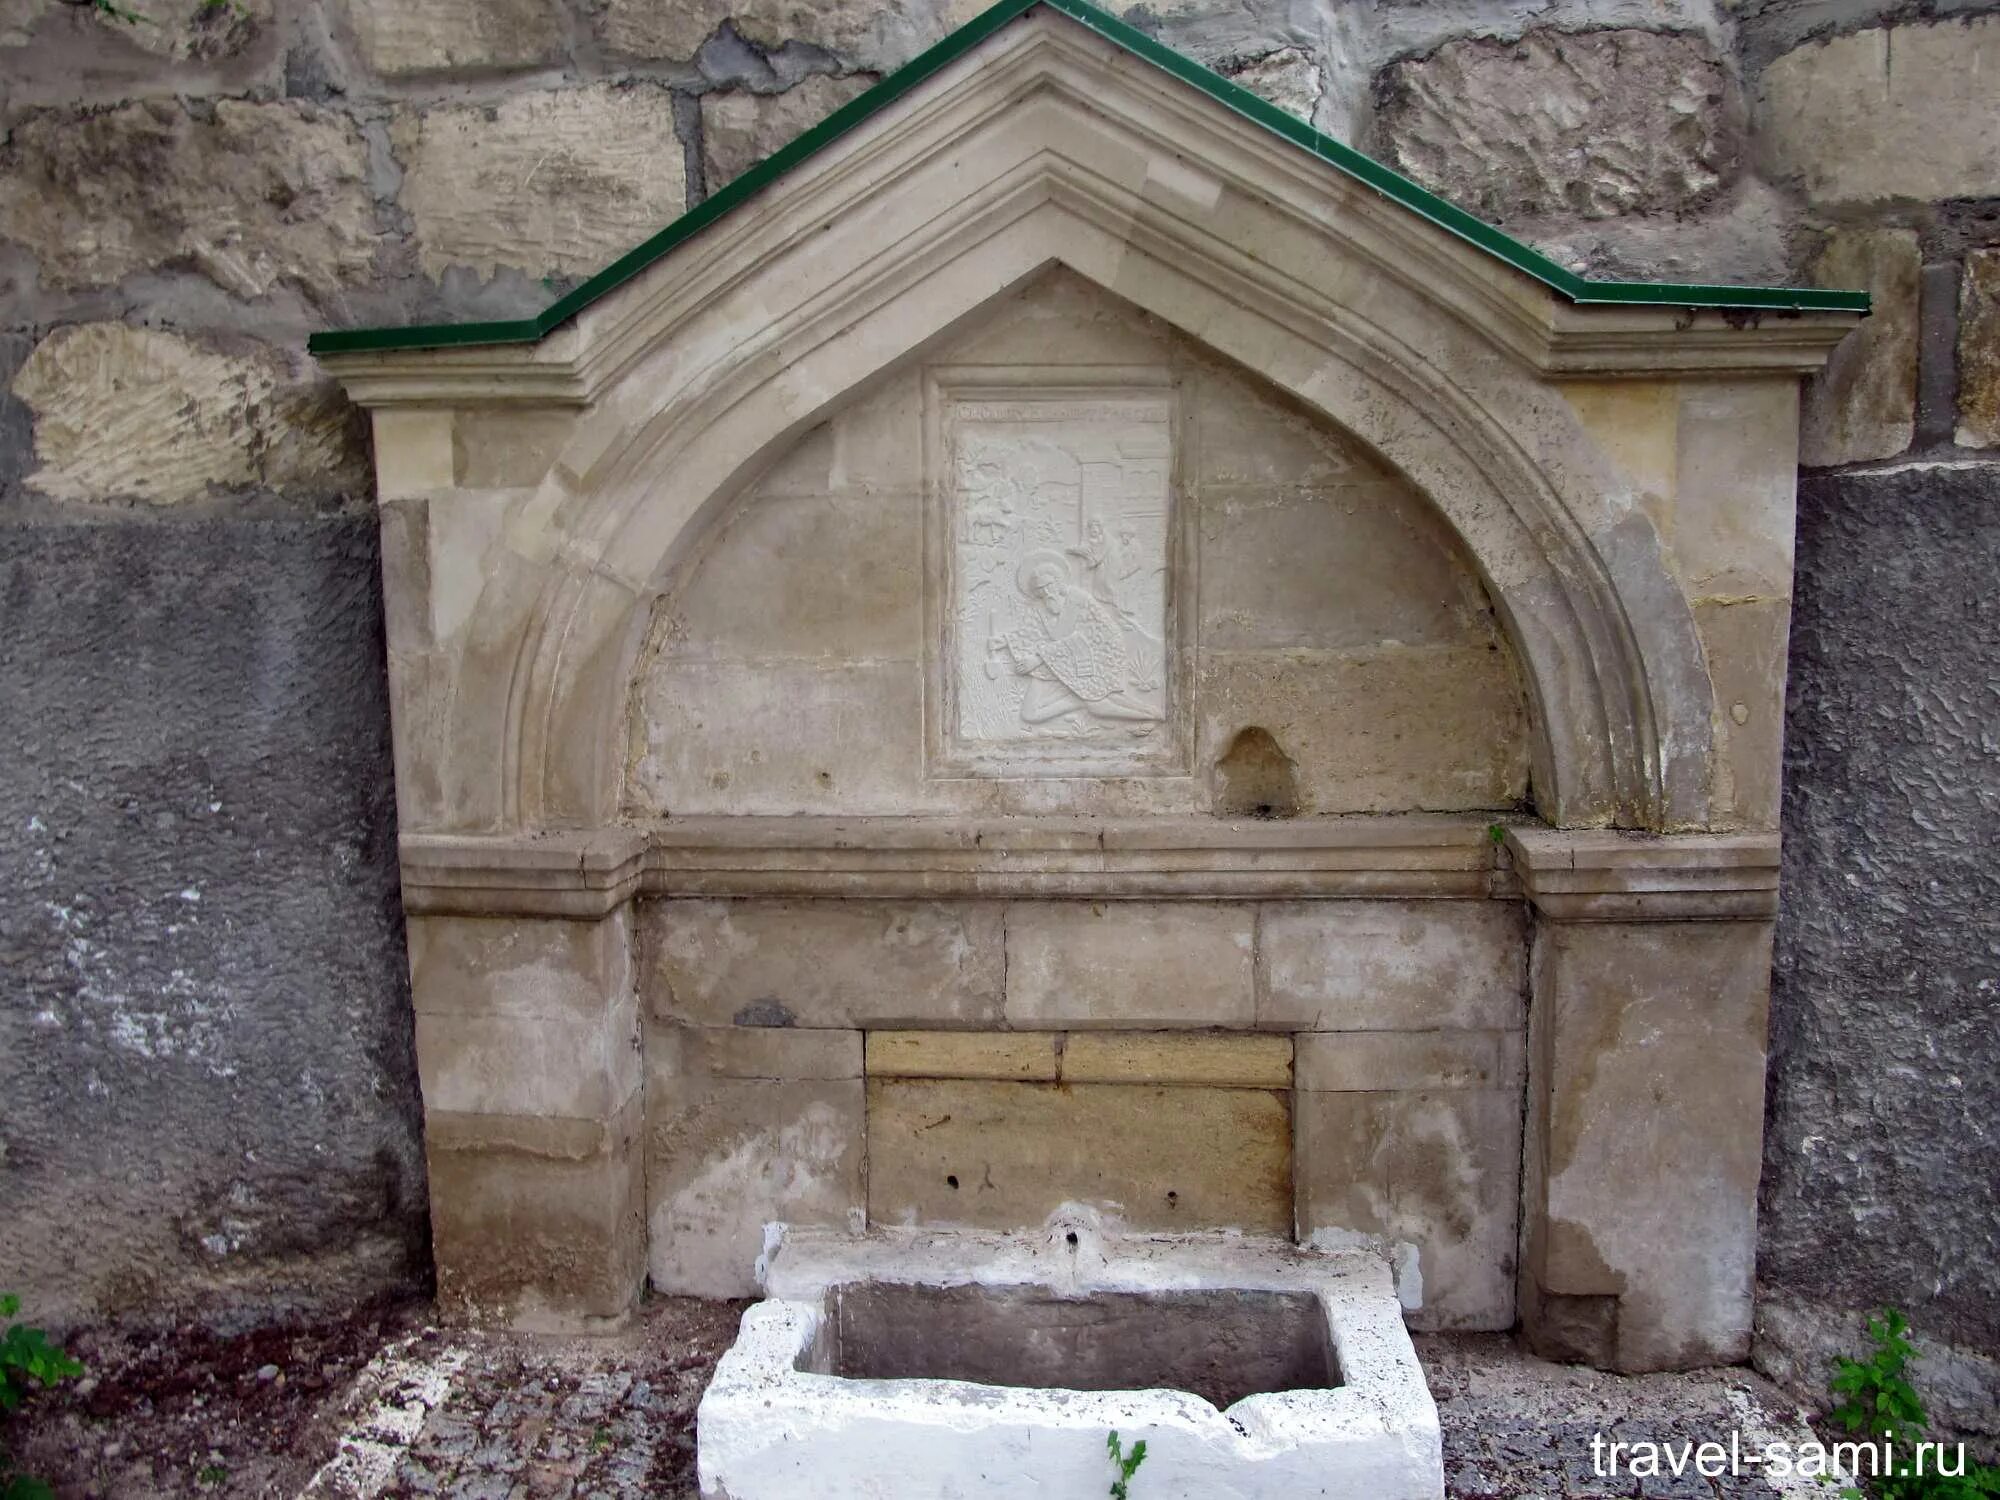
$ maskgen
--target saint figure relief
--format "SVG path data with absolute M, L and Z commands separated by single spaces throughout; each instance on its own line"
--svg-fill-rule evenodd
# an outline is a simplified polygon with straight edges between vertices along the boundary
M 1164 719 L 1161 649 L 1121 609 L 1109 580 L 1094 576 L 1098 593 L 1077 584 L 1068 556 L 1052 550 L 1037 550 L 1022 558 L 1014 573 L 1028 625 L 996 634 L 989 640 L 987 674 L 996 678 L 1004 668 L 1029 679 L 1019 707 L 1022 723 L 1072 735 L 1084 735 L 1097 726 L 1120 725 L 1135 737 L 1147 734 Z M 1073 549 L 1097 575 L 1103 562 L 1080 549 Z

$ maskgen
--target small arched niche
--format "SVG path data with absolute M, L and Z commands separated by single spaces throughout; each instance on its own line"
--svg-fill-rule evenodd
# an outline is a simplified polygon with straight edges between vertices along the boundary
M 1527 802 L 1530 728 L 1519 668 L 1471 556 L 1415 486 L 1322 416 L 1070 271 L 1051 267 L 814 427 L 741 492 L 662 582 L 632 686 L 625 786 L 628 815 L 1281 815 L 1517 810 Z M 1243 745 L 1288 769 L 1280 792 L 1244 803 Z M 1063 603 L 1045 610 L 1029 591 L 1038 565 Z

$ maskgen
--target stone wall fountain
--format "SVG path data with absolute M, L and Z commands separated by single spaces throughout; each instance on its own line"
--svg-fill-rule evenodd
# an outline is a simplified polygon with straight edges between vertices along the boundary
M 1244 1318 L 1332 1339 L 1340 1384 L 1238 1402 L 1239 1425 L 1149 1395 L 1149 1418 L 1277 1465 L 1318 1421 L 1414 1370 L 1401 1328 L 1522 1328 L 1540 1350 L 1626 1371 L 1740 1359 L 1749 1340 L 1800 383 L 1866 307 L 1856 294 L 1589 283 L 1074 0 L 1008 0 L 530 324 L 324 334 L 314 348 L 375 417 L 407 912 L 441 1295 L 469 1317 L 572 1327 L 625 1316 L 642 1288 L 724 1297 L 767 1291 L 710 1402 L 737 1421 L 754 1383 L 860 1391 L 926 1366 L 881 1328 L 934 1322 L 978 1332 L 1031 1316 L 990 1288 L 1050 1285 L 1024 1233 L 1081 1204 L 1122 1224 L 1089 1291 L 1111 1343 L 1070 1360 L 1138 1370 L 1159 1329 Z M 1371 1494 L 1435 1493 L 1435 1420 L 1426 1397 L 1377 1433 L 1430 1451 Z M 1102 1435 L 1102 1392 L 1026 1443 L 1058 1471 Z M 929 1256 L 971 1302 L 897 1291 Z M 739 1424 L 716 1468 L 762 1463 Z M 1246 1408 L 1300 1425 L 1267 1444 Z

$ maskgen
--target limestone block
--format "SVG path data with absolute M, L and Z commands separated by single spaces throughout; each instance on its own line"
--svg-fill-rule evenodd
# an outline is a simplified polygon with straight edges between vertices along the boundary
M 1304 650 L 1204 653 L 1197 679 L 1197 764 L 1211 767 L 1247 728 L 1262 728 L 1296 765 L 1301 812 L 1322 814 L 1424 810 L 1497 809 L 1516 805 L 1526 796 L 1527 726 L 1523 696 L 1508 652 L 1495 646 L 1393 645 L 1342 651 Z
M 1956 436 L 1958 444 L 1969 447 L 2000 447 L 2000 250 L 1984 250 L 1966 256 L 1959 305 L 1958 376 L 1959 417 Z
M 647 1046 L 658 1049 L 659 1066 L 675 1066 L 686 1075 L 771 1080 L 843 1080 L 863 1076 L 863 1034 L 855 1030 L 827 1030 L 784 1027 L 671 1027 L 662 1028 Z M 673 1064 L 673 1048 L 679 1048 L 678 1065 Z
M 1226 74 L 1231 80 L 1308 123 L 1312 123 L 1325 88 L 1325 81 L 1318 62 L 1309 51 L 1295 47 L 1281 49 L 1229 70 Z
M 878 73 L 894 69 L 986 8 L 982 0 L 899 0 L 886 5 L 857 0 L 699 0 L 670 4 L 654 0 L 609 0 L 603 22 L 605 40 L 614 50 L 635 57 L 691 58 L 726 18 L 740 35 L 762 47 L 776 48 L 792 40 L 829 50 L 852 66 Z
M 669 901 L 644 903 L 640 909 L 646 967 L 642 983 L 654 1016 L 712 1026 L 732 1024 L 837 1028 L 915 1026 L 957 1028 L 996 1027 L 1001 1017 L 1003 963 L 1001 908 L 995 904 L 843 901 Z
M 880 1031 L 867 1034 L 866 1067 L 868 1077 L 988 1079 L 1057 1082 L 1062 1034 L 1049 1032 L 979 1033 L 927 1031 Z
M 755 1264 L 763 1249 L 764 1225 L 774 1222 L 858 1229 L 864 1212 L 864 1088 L 860 1079 L 779 1081 L 696 1076 L 678 1071 L 678 1059 L 650 1057 L 646 1100 L 649 1257 L 653 1288 L 667 1294 L 731 1298 L 756 1294 Z
M 293 284 L 321 297 L 369 277 L 379 236 L 367 176 L 367 146 L 346 116 L 297 100 L 254 102 L 223 99 L 195 113 L 175 100 L 154 100 L 95 112 L 39 111 L 16 122 L 0 155 L 0 238 L 21 243 L 37 258 L 42 282 L 61 289 L 112 285 L 133 274 L 172 267 L 193 269 L 239 297 L 259 298 L 281 284 Z
M 432 71 L 526 67 L 558 60 L 563 53 L 560 12 L 553 0 L 348 0 L 348 15 L 365 65 L 376 74 L 392 77 Z
M 1688 382 L 1681 388 L 1675 464 L 1677 478 L 1672 517 L 1663 527 L 1670 563 L 1690 601 L 1789 598 L 1793 565 L 1799 432 L 1798 382 L 1790 378 Z
M 1517 1092 L 1525 1079 L 1525 1041 L 1523 1031 L 1438 1030 L 1401 1032 L 1306 1033 L 1297 1038 L 1297 1077 L 1300 1090 L 1315 1092 L 1356 1092 L 1457 1089 L 1488 1089 Z
M 1066 1037 L 1061 1055 L 1060 1079 L 1069 1083 L 1151 1083 L 1217 1087 L 1281 1089 L 1291 1086 L 1293 1047 L 1290 1036 L 1183 1033 L 1080 1032 Z
M 628 907 L 601 921 L 540 920 L 520 917 L 477 918 L 411 915 L 406 919 L 414 1006 L 419 1015 L 577 1020 L 604 1015 L 611 998 L 633 993 L 632 929 Z
M 1673 923 L 1548 923 L 1535 944 L 1523 1309 L 1529 1339 L 1543 1352 L 1629 1372 L 1739 1362 L 1750 1347 L 1772 926 L 1763 921 L 1689 921 Z
M 913 661 L 852 664 L 782 661 L 762 664 L 663 660 L 649 667 L 638 686 L 641 736 L 631 774 L 633 795 L 642 808 L 673 814 L 901 813 L 948 809 L 949 798 L 923 778 L 923 680 L 921 663 Z
M 629 994 L 604 1003 L 597 1015 L 417 1014 L 415 1032 L 420 1081 L 427 1108 L 474 1115 L 517 1115 L 600 1120 L 614 1115 L 636 1091 L 640 1082 L 637 1001 Z
M 1260 994 L 1258 1025 L 1300 1031 L 1422 1031 L 1443 1028 L 1517 1030 L 1523 1022 L 1526 987 L 1526 912 L 1519 904 L 1492 902 L 1389 902 L 1345 900 L 1329 902 L 1271 903 L 1262 909 L 1259 928 Z
M 503 408 L 458 410 L 451 418 L 454 483 L 472 489 L 530 488 L 538 484 L 551 468 L 576 424 L 575 412 L 561 409 Z
M 440 1303 L 453 1315 L 475 1323 L 506 1323 L 533 1329 L 579 1330 L 624 1317 L 635 1303 L 644 1279 L 643 1161 L 637 1140 L 640 1102 L 636 1099 L 595 1140 L 553 1141 L 546 1132 L 493 1141 L 478 1121 L 463 1130 L 452 1116 L 432 1113 L 426 1123 L 432 1237 Z
M 1714 689 L 1715 767 L 1711 792 L 1712 824 L 1718 828 L 1775 829 L 1779 826 L 1784 743 L 1783 723 L 1790 615 L 1789 598 L 1754 598 L 1696 603 L 1694 614 Z
M 922 509 L 919 494 L 910 493 L 755 499 L 734 511 L 696 569 L 663 609 L 662 654 L 675 661 L 916 661 L 923 644 Z
M 1310 492 L 1213 486 L 1204 491 L 1201 509 L 1200 636 L 1207 650 L 1237 651 L 1267 648 L 1344 649 L 1429 644 L 1497 644 L 1499 637 L 1479 586 L 1423 503 L 1399 484 L 1349 485 Z
M 706 93 L 701 100 L 704 177 L 707 190 L 712 193 L 816 124 L 875 82 L 868 75 L 840 77 L 816 73 L 781 94 L 759 94 L 737 91 Z
M 1228 371 L 1205 367 L 1195 389 L 1193 420 L 1198 434 L 1192 455 L 1193 478 L 1205 494 L 1222 485 L 1257 491 L 1287 490 L 1320 497 L 1341 486 L 1400 486 L 1398 481 L 1331 425 L 1296 407 L 1262 384 Z
M 1515 1280 L 1521 1122 L 1519 1089 L 1478 1089 L 1299 1092 L 1296 1176 L 1298 1188 L 1297 1231 L 1302 1240 L 1328 1229 L 1380 1236 L 1417 1250 L 1417 1277 L 1403 1276 L 1401 1286 L 1410 1325 L 1424 1329 L 1505 1329 L 1515 1322 Z
M 1916 233 L 1900 229 L 1835 230 L 1809 271 L 1816 286 L 1869 290 L 1873 297 L 1872 314 L 1838 346 L 1825 369 L 1807 384 L 1800 458 L 1807 466 L 1828 466 L 1893 457 L 1909 446 L 1914 428 L 1917 383 L 1919 288 L 1922 258 Z
M 1289 1094 L 1279 1090 L 1116 1084 L 1076 1084 L 875 1078 L 868 1086 L 868 1209 L 871 1222 L 1009 1229 L 1038 1225 L 1066 1201 L 1112 1206 L 1134 1228 L 1156 1230 L 1230 1227 L 1266 1234 L 1288 1234 L 1292 1225 Z
M 1254 1016 L 1252 907 L 1197 903 L 1017 903 L 1008 908 L 1006 924 L 1005 1017 L 1011 1027 L 1142 1028 L 1165 1026 L 1246 1027 Z
M 671 93 L 652 84 L 606 84 L 564 90 L 516 94 L 493 106 L 403 107 L 392 123 L 392 142 L 407 167 L 398 200 L 414 221 L 420 265 L 432 277 L 461 265 L 487 275 L 506 265 L 537 275 L 588 275 L 665 226 L 685 209 L 685 161 L 674 123 Z
M 1693 35 L 1610 29 L 1583 33 L 1533 32 L 1515 42 L 1475 38 L 1451 41 L 1427 55 L 1394 62 L 1375 79 L 1375 155 L 1461 206 L 1495 220 L 1556 214 L 1589 220 L 1659 212 L 1683 213 L 1710 201 L 1738 172 L 1742 110 L 1727 69 L 1707 43 Z
M 332 384 L 294 374 L 281 354 L 265 348 L 223 351 L 169 333 L 117 323 L 92 323 L 56 329 L 38 345 L 15 377 L 13 391 L 33 412 L 37 466 L 27 482 L 55 498 L 77 501 L 133 499 L 164 505 L 201 499 L 213 489 L 261 488 L 285 494 L 365 494 L 370 484 L 362 416 Z
M 1815 202 L 1830 205 L 1902 200 L 1927 201 L 2000 194 L 2000 147 L 1993 128 L 1993 79 L 2000 66 L 2000 16 L 1872 28 L 1806 44 L 1776 59 L 1762 74 L 1759 141 L 1772 172 L 1798 180 Z

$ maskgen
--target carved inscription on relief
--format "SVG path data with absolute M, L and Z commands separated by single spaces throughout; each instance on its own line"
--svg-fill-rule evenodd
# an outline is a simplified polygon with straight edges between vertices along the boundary
M 949 539 L 945 706 L 951 756 L 970 770 L 1012 775 L 1141 772 L 1158 767 L 1174 753 L 1170 716 L 1173 432 L 1171 398 L 1164 391 L 1098 396 L 1085 393 L 949 400 L 945 413 L 944 520 Z

